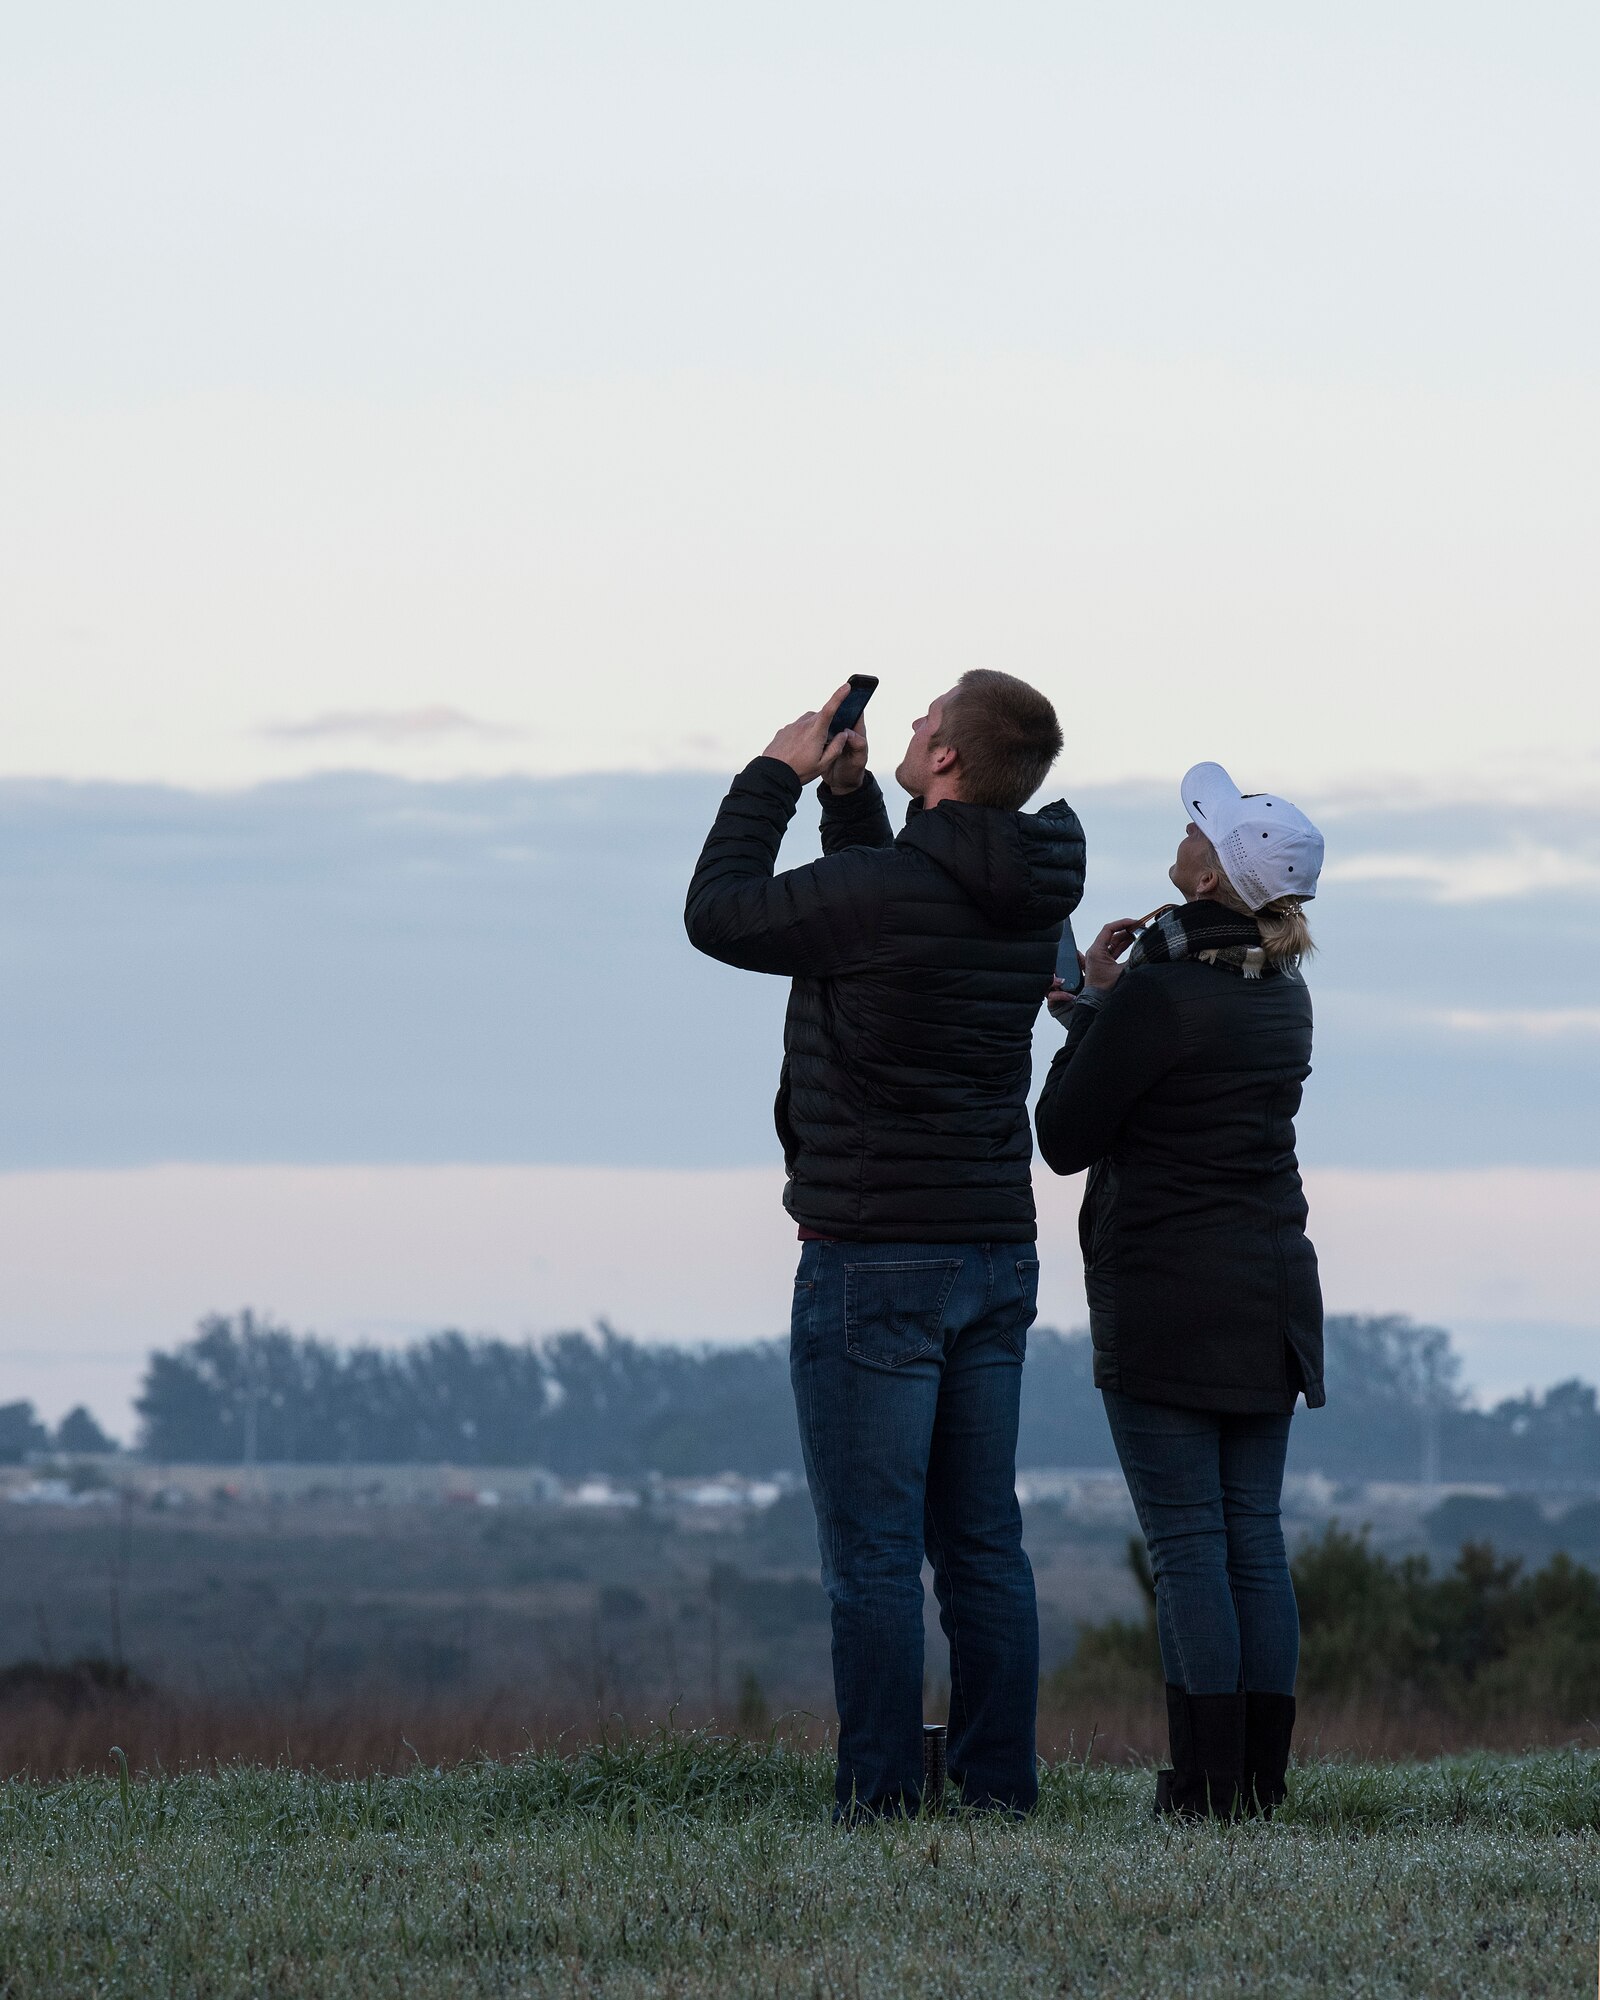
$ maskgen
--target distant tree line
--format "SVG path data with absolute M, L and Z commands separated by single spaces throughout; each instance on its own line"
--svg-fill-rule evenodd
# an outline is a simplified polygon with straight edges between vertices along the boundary
M 0 1464 L 19 1464 L 32 1457 L 53 1452 L 79 1456 L 109 1453 L 118 1449 L 114 1440 L 107 1436 L 82 1404 L 71 1410 L 53 1430 L 40 1421 L 32 1401 L 17 1401 L 0 1405 Z
M 145 1455 L 166 1462 L 429 1462 L 543 1466 L 563 1476 L 798 1472 L 800 1460 L 782 1344 L 696 1349 L 639 1343 L 606 1328 L 522 1344 L 445 1332 L 397 1350 L 343 1349 L 244 1314 L 206 1319 L 193 1339 L 174 1351 L 152 1353 L 138 1404 Z M 1328 1323 L 1329 1405 L 1295 1422 L 1291 1468 L 1348 1479 L 1493 1480 L 1530 1489 L 1592 1482 L 1600 1465 L 1600 1412 L 1594 1387 L 1575 1380 L 1480 1411 L 1469 1404 L 1447 1333 L 1397 1317 L 1342 1317 Z M 1088 1337 L 1037 1330 L 1031 1337 L 1018 1451 L 1022 1465 L 1112 1466 L 1115 1461 L 1093 1375 Z
M 606 1328 L 521 1344 L 444 1332 L 398 1350 L 345 1349 L 242 1315 L 205 1320 L 194 1339 L 172 1353 L 152 1353 L 137 1406 L 144 1454 L 166 1462 L 447 1463 L 544 1466 L 565 1477 L 657 1471 L 671 1475 L 729 1470 L 763 1474 L 799 1463 L 784 1359 L 771 1344 L 710 1351 L 637 1343 Z
M 1600 1399 L 1594 1386 L 1575 1378 L 1479 1409 L 1470 1400 L 1448 1332 L 1398 1316 L 1331 1316 L 1326 1328 L 1328 1404 L 1323 1410 L 1298 1418 L 1291 1433 L 1291 1470 L 1320 1470 L 1334 1477 L 1496 1482 L 1530 1490 L 1590 1485 L 1600 1478 Z

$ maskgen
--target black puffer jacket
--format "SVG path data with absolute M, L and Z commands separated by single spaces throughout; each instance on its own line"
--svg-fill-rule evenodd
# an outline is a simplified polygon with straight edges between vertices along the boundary
M 1132 966 L 1098 1008 L 1076 1008 L 1036 1110 L 1040 1152 L 1058 1174 L 1091 1169 L 1079 1220 L 1098 1386 L 1162 1404 L 1237 1413 L 1291 1410 L 1301 1389 L 1312 1408 L 1324 1403 L 1321 1293 L 1295 1151 L 1294 1121 L 1310 1066 L 1312 1013 L 1309 991 L 1297 971 L 1250 979 L 1197 959 Z
M 1033 1025 L 1051 979 L 1061 924 L 1082 896 L 1085 845 L 1077 817 L 1064 802 L 1027 815 L 951 802 L 912 814 L 895 839 L 875 780 L 840 798 L 821 787 L 823 860 L 774 876 L 774 859 L 803 787 L 787 764 L 762 756 L 738 775 L 705 845 L 688 892 L 685 921 L 695 947 L 726 964 L 793 977 L 776 1119 L 789 1177 L 784 1201 L 797 1222 L 846 1241 L 1027 1242 L 1035 1232 L 1027 1110 Z

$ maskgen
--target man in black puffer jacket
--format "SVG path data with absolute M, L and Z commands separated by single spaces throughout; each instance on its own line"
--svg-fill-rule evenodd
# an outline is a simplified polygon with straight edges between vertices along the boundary
M 1021 813 L 1062 747 L 1055 711 L 1037 691 L 1005 674 L 978 670 L 928 708 L 895 775 L 914 800 L 904 831 L 893 836 L 860 729 L 829 738 L 833 703 L 791 725 L 734 780 L 689 886 L 685 923 L 695 946 L 726 964 L 792 978 L 776 1119 L 789 1177 L 784 1200 L 803 1240 L 791 1329 L 791 1372 L 832 1617 L 840 1729 L 837 1798 L 841 1814 L 914 1808 L 922 1788 L 922 1558 L 930 1560 L 951 1656 L 949 1774 L 968 1803 L 1022 1811 L 1033 1805 L 1037 1627 L 1031 1571 L 1022 1547 L 1013 1475 L 1021 1365 L 1038 1289 L 1027 1100 L 1033 1027 L 1052 975 L 1062 925 L 1083 893 L 1084 843 L 1077 817 L 1064 802 Z M 821 775 L 823 860 L 774 876 L 775 857 L 804 785 Z

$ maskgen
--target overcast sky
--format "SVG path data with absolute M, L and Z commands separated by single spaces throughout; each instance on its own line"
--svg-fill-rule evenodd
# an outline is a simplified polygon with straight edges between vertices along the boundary
M 351 763 L 417 773 L 726 765 L 857 668 L 886 677 L 876 720 L 889 739 L 966 665 L 1003 664 L 1040 680 L 1068 712 L 1073 782 L 1182 770 L 1197 736 L 1255 782 L 1308 793 L 1367 780 L 1590 791 L 1600 744 L 1593 666 L 1600 627 L 1599 17 L 1589 5 L 1057 5 L 475 4 L 62 4 L 12 21 L 0 86 L 1 245 L 10 305 L 0 329 L 0 636 L 8 682 L 0 770 L 222 783 Z
M 654 0 L 281 0 L 271 7 L 60 0 L 8 20 L 0 110 L 0 779 L 114 781 L 109 789 L 2 788 L 0 1231 L 18 1277 L 0 1308 L 11 1376 L 57 1408 L 78 1379 L 125 1399 L 142 1345 L 229 1301 L 278 1305 L 335 1332 L 404 1332 L 437 1316 L 519 1332 L 611 1305 L 645 1332 L 770 1330 L 789 1247 L 777 1218 L 758 1276 L 720 1291 L 699 1173 L 763 1173 L 777 1000 L 671 955 L 682 862 L 713 786 L 634 799 L 614 852 L 561 848 L 554 793 L 388 795 L 253 785 L 341 771 L 414 779 L 729 770 L 854 669 L 884 676 L 871 727 L 884 765 L 929 697 L 973 664 L 1023 672 L 1058 699 L 1069 740 L 1053 789 L 1093 801 L 1091 909 L 1150 877 L 1176 775 L 1203 755 L 1328 816 L 1317 1091 L 1306 1125 L 1339 1305 L 1399 1306 L 1479 1329 L 1480 1382 L 1595 1372 L 1593 1202 L 1600 798 L 1600 17 L 1590 4 L 940 4 Z M 626 1291 L 608 1230 L 641 1202 L 681 1232 L 678 1287 L 658 1302 Z M 581 1040 L 615 1086 L 584 1103 L 558 1000 L 583 980 Z M 614 1189 L 570 1212 L 528 1174 L 578 1160 Z M 539 1279 L 516 1232 L 470 1222 L 538 1205 Z M 612 792 L 564 794 L 602 846 Z M 1067 1230 L 1051 1312 L 1077 1311 Z M 326 1216 L 352 1217 L 340 1262 Z

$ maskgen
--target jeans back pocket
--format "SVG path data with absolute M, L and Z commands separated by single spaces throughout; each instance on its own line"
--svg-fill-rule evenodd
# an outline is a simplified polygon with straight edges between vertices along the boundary
M 942 1354 L 944 1341 L 943 1313 L 963 1263 L 961 1258 L 845 1264 L 845 1346 L 850 1357 L 877 1367 L 894 1368 Z

